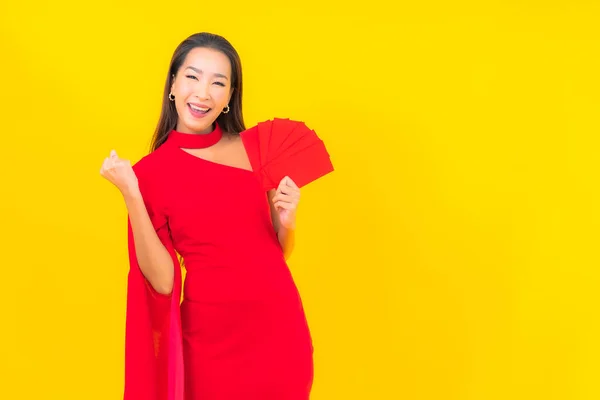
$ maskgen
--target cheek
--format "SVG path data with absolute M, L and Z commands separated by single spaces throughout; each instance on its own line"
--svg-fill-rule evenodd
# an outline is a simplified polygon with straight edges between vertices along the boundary
M 187 102 L 190 96 L 191 91 L 189 85 L 183 85 L 181 84 L 174 87 L 173 92 L 175 98 L 176 107 L 180 113 L 187 107 Z
M 179 84 L 175 85 L 173 91 L 174 95 L 182 99 L 189 95 L 190 91 L 190 85 L 183 84 Z
M 228 100 L 228 88 L 218 87 L 217 87 L 212 90 L 211 91 L 211 96 L 216 104 L 225 106 L 227 104 Z

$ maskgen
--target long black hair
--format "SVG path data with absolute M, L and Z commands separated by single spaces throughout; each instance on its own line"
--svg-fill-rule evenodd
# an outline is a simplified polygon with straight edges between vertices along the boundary
M 168 134 L 176 127 L 178 116 L 174 102 L 168 100 L 173 80 L 188 54 L 193 49 L 199 47 L 210 48 L 221 52 L 227 56 L 231 65 L 231 84 L 233 92 L 229 105 L 230 109 L 229 113 L 221 113 L 217 118 L 217 122 L 223 131 L 234 134 L 238 134 L 245 130 L 242 109 L 242 71 L 240 58 L 237 52 L 230 42 L 220 35 L 205 32 L 201 32 L 190 36 L 178 45 L 172 56 L 167 77 L 165 83 L 160 117 L 152 139 L 151 150 L 155 150 L 166 141 Z

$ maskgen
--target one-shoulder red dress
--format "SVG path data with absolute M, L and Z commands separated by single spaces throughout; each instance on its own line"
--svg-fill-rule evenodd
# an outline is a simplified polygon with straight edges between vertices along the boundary
M 128 228 L 130 270 L 128 276 L 124 400 L 308 400 L 313 380 L 313 347 L 310 333 L 300 297 L 272 224 L 267 195 L 253 171 L 209 161 L 188 153 L 183 148 L 200 147 L 223 134 L 216 124 L 213 132 L 205 135 L 194 135 L 172 131 L 165 143 L 133 165 L 145 203 L 157 234 L 171 254 L 175 271 L 175 282 L 172 295 L 167 296 L 156 293 L 141 273 L 137 262 L 131 224 Z M 177 252 L 183 259 L 186 272 L 184 286 Z

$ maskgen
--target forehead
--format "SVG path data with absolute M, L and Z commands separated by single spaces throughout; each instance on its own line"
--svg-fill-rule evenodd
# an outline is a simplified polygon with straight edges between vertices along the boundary
M 201 70 L 208 74 L 217 73 L 223 74 L 229 76 L 231 75 L 231 66 L 228 57 L 220 51 L 208 48 L 202 48 L 198 47 L 191 50 L 188 54 L 182 66 L 183 69 L 190 66 Z

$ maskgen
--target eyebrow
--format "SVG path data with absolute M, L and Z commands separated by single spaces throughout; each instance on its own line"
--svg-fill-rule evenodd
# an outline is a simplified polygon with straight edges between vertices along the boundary
M 190 69 L 202 75 L 203 71 L 192 66 L 189 66 L 185 69 Z M 214 76 L 217 77 L 227 79 L 229 78 L 225 75 L 219 73 L 215 73 Z

